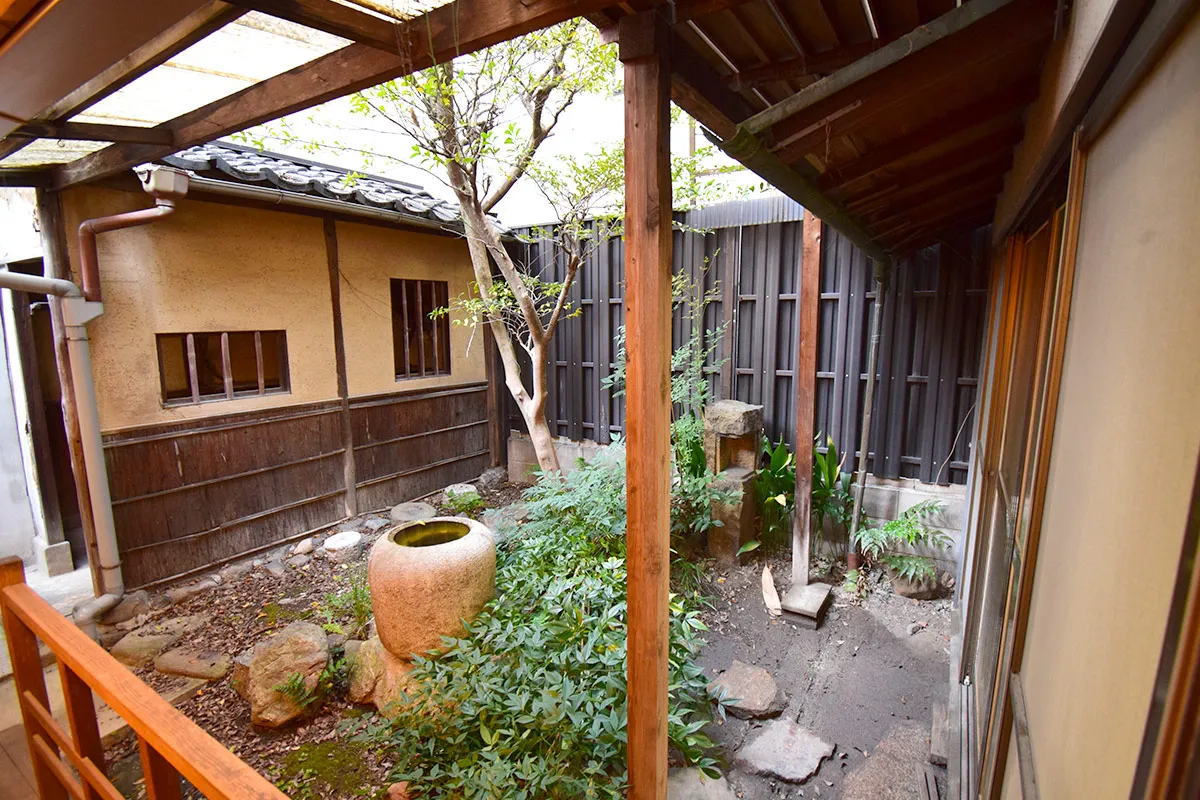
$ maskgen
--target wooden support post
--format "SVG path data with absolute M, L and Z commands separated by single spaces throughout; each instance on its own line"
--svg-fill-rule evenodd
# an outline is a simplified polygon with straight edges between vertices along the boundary
M 63 687 L 63 691 L 74 748 L 80 757 L 87 759 L 103 774 L 105 773 L 105 757 L 96 714 L 95 700 L 90 686 L 81 678 L 64 662 L 59 662 L 58 667 Z M 101 795 L 84 779 L 83 792 L 86 800 L 101 800 Z
M 26 694 L 43 707 L 50 708 L 37 638 L 27 625 L 17 617 L 0 595 L 0 614 L 6 638 L 12 668 L 16 700 L 19 704 L 39 797 L 43 800 L 67 800 L 68 794 L 44 760 L 37 757 L 34 742 L 35 736 L 47 741 L 53 741 L 36 716 L 31 713 L 24 700 Z M 8 587 L 25 583 L 24 566 L 19 558 L 11 557 L 0 560 L 0 594 Z
M 354 451 L 353 430 L 348 399 L 348 384 L 340 294 L 340 272 L 335 219 L 327 217 L 323 219 L 329 276 L 333 324 L 333 337 L 338 393 L 340 401 L 340 420 L 343 438 L 344 508 L 347 517 L 354 517 L 357 513 L 356 482 L 356 465 Z
M 627 350 L 626 413 L 627 461 L 628 703 L 628 767 L 630 800 L 666 800 L 667 761 L 670 445 L 671 269 L 672 237 L 669 132 L 670 67 L 668 24 L 655 11 L 646 11 L 620 19 L 619 47 L 625 73 L 626 300 Z
M 811 534 L 812 448 L 815 435 L 815 398 L 817 359 L 818 320 L 820 296 L 821 220 L 806 209 L 803 220 L 801 267 L 798 318 L 798 353 L 795 377 L 797 402 L 796 409 L 795 454 L 796 475 L 794 508 L 791 587 L 808 585 L 811 559 Z
M 76 406 L 73 382 L 60 297 L 49 296 L 48 302 L 51 318 L 56 363 L 60 386 L 61 405 L 72 470 L 94 592 L 98 596 L 104 592 L 87 471 L 83 456 L 82 439 Z M 59 193 L 39 188 L 36 193 L 37 213 L 42 233 L 46 277 L 71 280 L 65 223 Z

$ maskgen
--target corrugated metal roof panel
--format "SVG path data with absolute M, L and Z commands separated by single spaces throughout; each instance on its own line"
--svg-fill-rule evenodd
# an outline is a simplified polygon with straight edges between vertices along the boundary
M 772 194 L 765 196 L 729 201 L 688 212 L 682 216 L 684 224 L 696 228 L 713 229 L 782 222 L 799 221 L 803 219 L 804 209 L 800 204 L 783 194 Z

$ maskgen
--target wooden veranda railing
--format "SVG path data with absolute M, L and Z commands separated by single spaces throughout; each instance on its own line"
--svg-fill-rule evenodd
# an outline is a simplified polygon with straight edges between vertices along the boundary
M 93 696 L 100 696 L 137 734 L 148 800 L 176 800 L 181 797 L 181 777 L 212 800 L 288 800 L 282 792 L 182 714 L 24 584 L 24 568 L 19 558 L 0 559 L 0 608 L 37 789 L 40 800 L 125 800 L 108 779 Z M 39 640 L 56 654 L 70 729 L 69 733 L 52 717 L 38 644 Z

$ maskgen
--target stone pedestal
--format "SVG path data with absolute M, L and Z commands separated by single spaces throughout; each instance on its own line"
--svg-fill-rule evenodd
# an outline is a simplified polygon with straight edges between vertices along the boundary
M 736 492 L 737 500 L 732 503 L 715 503 L 713 511 L 714 517 L 723 524 L 708 531 L 708 552 L 721 568 L 728 568 L 735 563 L 739 549 L 743 544 L 756 538 L 758 530 L 758 512 L 754 489 L 755 472 L 742 467 L 730 467 L 719 474 L 713 484 L 714 488 Z

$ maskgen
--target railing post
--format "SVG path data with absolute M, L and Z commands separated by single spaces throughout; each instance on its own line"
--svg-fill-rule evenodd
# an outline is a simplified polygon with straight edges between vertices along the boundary
M 8 587 L 25 583 L 24 569 L 20 558 L 10 557 L 0 561 L 0 614 L 5 632 L 13 673 L 16 696 L 20 705 L 27 746 L 29 751 L 40 800 L 68 800 L 67 791 L 35 750 L 34 737 L 39 735 L 56 754 L 52 736 L 28 710 L 21 698 L 27 692 L 46 709 L 50 708 L 44 679 L 37 637 L 9 608 L 4 592 Z
M 99 730 L 95 707 L 95 702 L 92 690 L 80 677 L 63 662 L 59 662 L 59 668 L 74 748 L 79 756 L 90 761 L 102 774 L 106 774 L 104 750 Z M 83 789 L 86 800 L 101 800 L 101 796 L 84 780 Z
M 139 750 L 143 771 L 144 783 L 147 794 L 147 800 L 181 800 L 180 774 L 144 737 L 139 736 Z

